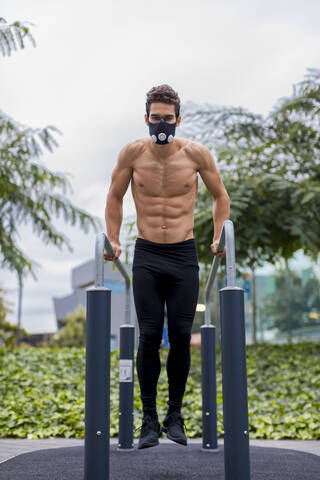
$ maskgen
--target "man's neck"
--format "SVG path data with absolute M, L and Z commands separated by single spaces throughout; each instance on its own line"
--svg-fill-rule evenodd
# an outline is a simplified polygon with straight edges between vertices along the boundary
M 150 143 L 151 149 L 155 156 L 160 159 L 164 160 L 173 154 L 178 150 L 178 146 L 175 137 L 172 142 L 163 145 L 154 143 L 150 137 Z

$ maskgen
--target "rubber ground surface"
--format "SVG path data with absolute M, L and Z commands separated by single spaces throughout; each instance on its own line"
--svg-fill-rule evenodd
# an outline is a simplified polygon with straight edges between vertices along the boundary
M 161 444 L 157 447 L 129 452 L 118 452 L 114 444 L 110 446 L 110 480 L 191 480 L 224 480 L 224 466 L 223 447 L 216 453 L 203 452 L 200 444 L 191 444 L 186 447 L 172 443 L 170 444 Z M 19 455 L 0 464 L 0 480 L 83 480 L 84 472 L 84 446 L 67 447 L 35 451 Z M 286 449 L 250 446 L 251 480 L 320 480 L 320 457 L 312 454 Z

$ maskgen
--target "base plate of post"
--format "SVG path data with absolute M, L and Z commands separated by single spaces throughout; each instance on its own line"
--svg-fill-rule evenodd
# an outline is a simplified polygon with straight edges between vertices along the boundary
M 201 451 L 206 452 L 216 453 L 220 451 L 220 449 L 219 448 L 213 449 L 209 448 L 205 448 L 201 447 Z

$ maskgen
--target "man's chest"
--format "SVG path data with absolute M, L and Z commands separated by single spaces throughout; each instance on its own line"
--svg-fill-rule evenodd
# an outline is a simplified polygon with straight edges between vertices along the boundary
M 158 161 L 149 156 L 145 156 L 135 162 L 133 170 L 132 181 L 131 185 L 134 193 L 139 193 L 151 196 L 162 196 L 167 197 L 180 196 L 192 191 L 197 190 L 198 183 L 197 168 L 194 162 L 186 157 L 180 155 L 164 161 Z

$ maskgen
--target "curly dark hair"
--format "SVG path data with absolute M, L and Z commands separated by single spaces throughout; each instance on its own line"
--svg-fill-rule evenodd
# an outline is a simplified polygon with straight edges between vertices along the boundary
M 176 118 L 178 118 L 180 111 L 180 99 L 177 92 L 175 92 L 167 83 L 162 85 L 156 86 L 150 89 L 147 93 L 146 111 L 149 118 L 150 105 L 154 102 L 160 102 L 175 105 Z

